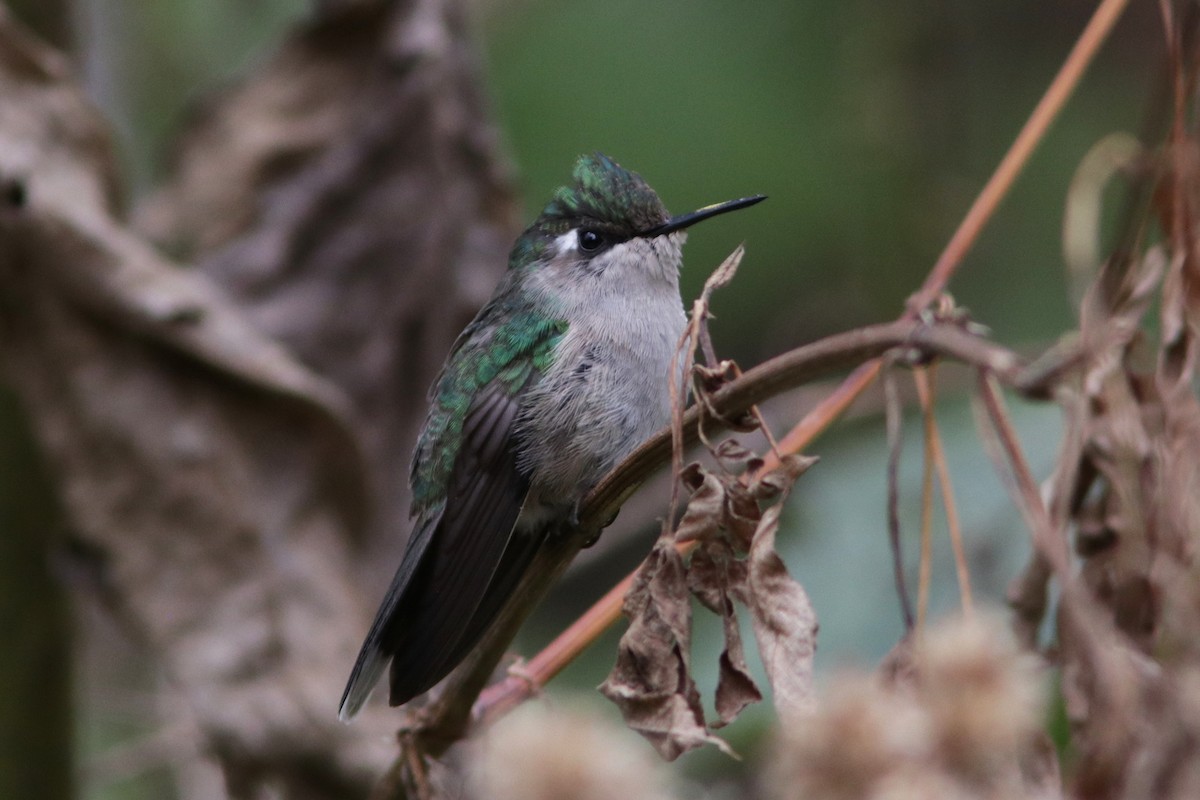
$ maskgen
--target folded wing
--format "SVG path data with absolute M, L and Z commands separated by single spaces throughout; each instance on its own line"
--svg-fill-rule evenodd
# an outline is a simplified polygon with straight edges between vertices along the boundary
M 515 586 L 535 554 L 540 535 L 516 531 L 516 524 L 529 487 L 528 479 L 518 468 L 518 445 L 515 428 L 523 389 L 514 393 L 505 381 L 496 380 L 478 394 L 465 415 L 460 449 L 449 476 L 447 498 L 441 512 L 416 529 L 358 657 L 342 699 L 339 717 L 349 720 L 365 702 L 390 657 L 390 704 L 399 705 L 432 687 L 456 665 L 482 635 L 508 596 L 507 587 Z

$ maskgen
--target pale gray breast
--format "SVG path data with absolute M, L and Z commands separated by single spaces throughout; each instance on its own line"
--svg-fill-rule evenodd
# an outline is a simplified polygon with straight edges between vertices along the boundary
M 669 421 L 668 373 L 676 345 L 686 321 L 677 290 L 651 292 L 653 296 L 596 298 L 593 307 L 572 322 L 557 351 L 551 370 L 528 397 L 521 425 L 525 448 L 523 464 L 532 470 L 531 481 L 536 500 L 545 505 L 571 506 L 622 458 Z

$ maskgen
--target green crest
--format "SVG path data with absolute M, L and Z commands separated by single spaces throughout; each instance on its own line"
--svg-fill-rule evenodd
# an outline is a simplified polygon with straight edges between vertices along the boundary
M 604 154 L 583 155 L 577 160 L 573 173 L 573 182 L 558 189 L 537 219 L 517 240 L 510 255 L 509 268 L 522 268 L 540 260 L 551 240 L 572 228 L 587 225 L 624 240 L 666 222 L 670 218 L 667 210 L 655 191 L 637 173 L 627 170 Z
M 657 194 L 640 175 L 624 168 L 604 154 L 583 155 L 577 160 L 573 173 L 573 183 L 558 189 L 542 213 L 542 218 L 565 220 L 569 222 L 590 221 L 613 227 L 631 235 L 664 223 L 670 216 Z

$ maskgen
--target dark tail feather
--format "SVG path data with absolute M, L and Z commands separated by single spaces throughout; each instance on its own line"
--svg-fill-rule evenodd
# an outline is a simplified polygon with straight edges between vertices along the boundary
M 349 722 L 361 709 L 373 691 L 394 651 L 389 640 L 394 637 L 393 630 L 400 615 L 401 604 L 420 581 L 421 566 L 438 523 L 436 518 L 414 530 L 399 567 L 378 610 L 351 672 L 339 706 L 339 720 Z
M 465 624 L 457 624 L 451 633 L 443 627 L 417 624 L 408 629 L 393 658 L 389 677 L 390 691 L 389 704 L 395 706 L 403 704 L 433 687 L 454 669 L 480 641 L 513 593 L 528 569 L 545 537 L 545 531 L 519 531 L 511 537 L 479 603 Z
M 345 723 L 350 722 L 359 712 L 372 693 L 386 665 L 388 657 L 379 647 L 368 642 L 362 649 L 359 654 L 341 700 L 338 715 L 340 720 Z
M 364 644 L 343 698 L 341 716 L 349 718 L 363 705 L 389 657 L 391 661 L 391 705 L 400 705 L 432 687 L 450 672 L 480 638 L 526 570 L 541 540 L 540 534 L 515 530 L 530 485 L 527 477 L 519 467 L 513 430 L 518 414 L 518 398 L 504 381 L 496 381 L 476 397 L 463 420 L 461 445 L 446 486 L 446 498 L 435 518 L 427 519 L 415 533 Z

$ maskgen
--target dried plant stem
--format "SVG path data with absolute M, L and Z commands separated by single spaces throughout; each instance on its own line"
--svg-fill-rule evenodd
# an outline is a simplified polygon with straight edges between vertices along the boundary
M 957 505 L 943 446 L 933 409 L 933 400 L 935 393 L 934 371 L 931 366 L 928 377 L 920 368 L 914 373 L 919 400 L 927 419 L 927 446 L 936 470 L 954 557 L 963 613 L 969 617 L 973 616 L 973 597 L 969 569 L 966 557 Z
M 908 594 L 904 569 L 899 508 L 899 464 L 903 445 L 902 406 L 893 370 L 890 364 L 883 376 L 883 385 L 886 435 L 888 446 L 887 479 L 887 520 L 890 546 L 892 551 L 894 579 L 906 631 L 912 631 L 914 626 L 914 614 Z
M 995 378 L 984 371 L 979 374 L 978 389 L 983 407 L 994 429 L 1001 447 L 1008 462 L 1020 501 L 1020 507 L 1030 529 L 1034 546 L 1043 556 L 1061 582 L 1065 586 L 1069 577 L 1069 558 L 1065 538 L 1055 535 L 1054 526 L 1020 444 Z
M 936 435 L 931 404 L 928 396 L 929 384 L 924 367 L 917 367 L 913 372 L 918 387 L 925 386 L 926 394 L 920 397 L 923 421 L 923 439 L 924 443 L 922 465 L 921 494 L 920 551 L 918 582 L 917 626 L 923 631 L 927 620 L 930 586 L 932 579 L 933 465 L 933 440 Z
M 910 314 L 919 314 L 932 303 L 942 291 L 985 225 L 1024 167 L 1056 116 L 1065 104 L 1101 45 L 1128 4 L 1128 0 L 1103 0 L 1080 35 L 1067 58 L 1010 147 L 951 238 L 920 289 L 910 300 L 908 306 Z

